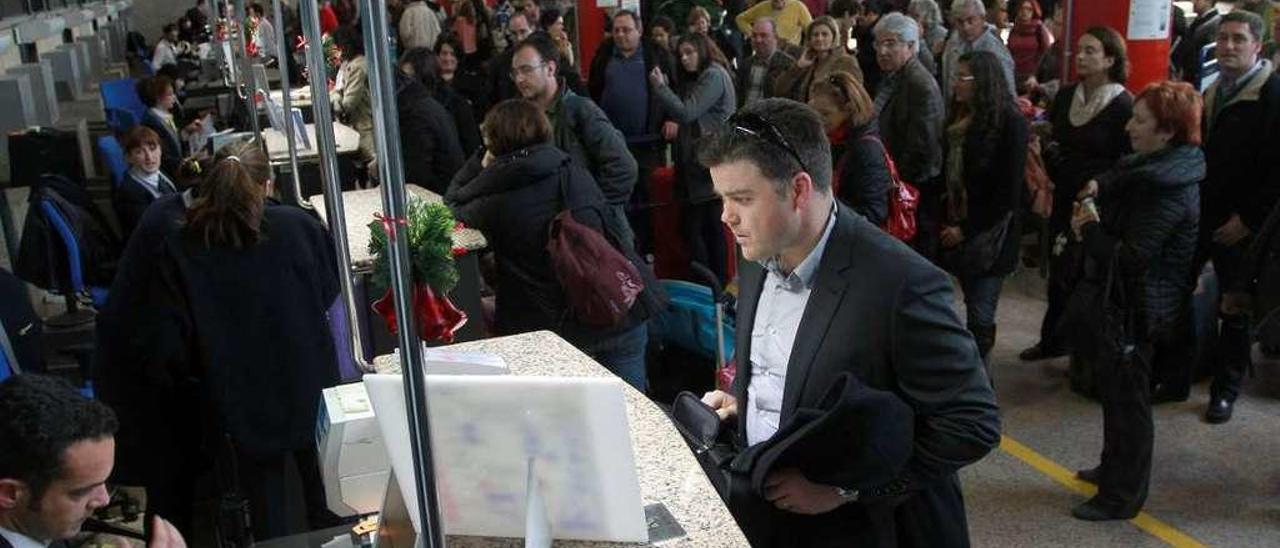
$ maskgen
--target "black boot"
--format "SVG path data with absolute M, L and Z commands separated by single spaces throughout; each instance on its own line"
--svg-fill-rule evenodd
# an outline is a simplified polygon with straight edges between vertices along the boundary
M 1246 372 L 1250 367 L 1251 358 L 1247 315 L 1223 314 L 1218 343 L 1218 358 L 1217 370 L 1210 388 L 1210 402 L 1204 419 L 1213 425 L 1228 422 L 1232 416 L 1234 403 L 1238 395 Z

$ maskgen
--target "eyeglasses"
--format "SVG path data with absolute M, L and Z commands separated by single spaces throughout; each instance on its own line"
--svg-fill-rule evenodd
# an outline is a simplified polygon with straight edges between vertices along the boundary
M 538 69 L 546 65 L 547 63 L 544 62 L 533 65 L 514 66 L 510 71 L 509 74 L 512 79 L 515 79 L 519 76 L 527 76 L 534 73 Z
M 976 75 L 957 75 L 957 80 L 961 82 L 972 82 L 976 80 Z
M 774 124 L 758 114 L 748 112 L 734 115 L 729 121 L 735 131 L 748 135 L 764 139 L 765 141 L 786 151 L 796 160 L 800 167 L 801 171 L 809 172 L 805 163 L 796 150 Z
M 848 102 L 850 99 L 844 85 L 844 81 L 838 73 L 834 73 L 828 77 L 828 83 L 832 85 L 837 91 L 843 101 Z

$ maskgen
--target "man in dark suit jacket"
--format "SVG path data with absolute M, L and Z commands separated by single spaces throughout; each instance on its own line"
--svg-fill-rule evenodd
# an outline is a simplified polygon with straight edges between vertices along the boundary
M 728 502 L 754 546 L 968 546 L 968 534 L 957 470 L 984 457 L 999 442 L 999 420 L 993 392 L 974 342 L 953 309 L 954 295 L 948 276 L 905 246 L 833 199 L 830 185 L 832 164 L 821 118 L 811 108 L 786 99 L 765 99 L 741 110 L 720 134 L 704 141 L 702 161 L 709 166 L 716 190 L 724 201 L 724 220 L 734 234 L 745 258 L 766 265 L 743 272 L 739 304 L 737 342 L 739 364 L 732 394 L 718 391 L 707 394 L 703 401 L 737 426 L 736 445 L 741 449 L 769 440 L 800 408 L 814 408 L 842 373 L 851 373 L 867 386 L 895 394 L 915 411 L 913 452 L 899 475 L 861 493 L 852 486 L 814 483 L 805 469 L 790 468 L 772 472 L 766 479 L 763 499 L 754 495 Z
M 746 57 L 740 65 L 737 80 L 737 90 L 738 106 L 742 107 L 752 101 L 773 96 L 774 84 L 779 74 L 784 72 L 795 64 L 795 58 L 780 49 L 776 28 L 776 23 L 771 17 L 760 17 L 753 23 L 751 40 L 753 55 Z M 760 66 L 763 70 L 758 82 L 752 73 Z
M 0 384 L 0 548 L 40 548 L 59 546 L 79 533 L 84 522 L 111 500 L 106 485 L 114 464 L 114 434 L 118 426 L 114 413 L 103 404 L 86 398 L 63 380 L 32 374 L 13 376 Z M 153 533 L 149 548 L 185 548 L 185 542 L 174 527 L 157 516 L 151 522 Z

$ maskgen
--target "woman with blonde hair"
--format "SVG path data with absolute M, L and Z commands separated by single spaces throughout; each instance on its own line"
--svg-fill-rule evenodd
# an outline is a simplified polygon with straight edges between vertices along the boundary
M 804 51 L 791 69 L 779 75 L 775 83 L 775 95 L 789 98 L 802 102 L 807 102 L 810 95 L 810 88 L 816 83 L 824 80 L 835 72 L 845 72 L 853 76 L 858 82 L 862 82 L 862 72 L 855 58 L 847 54 L 839 43 L 840 30 L 838 22 L 830 16 L 814 18 L 805 31 Z
M 892 184 L 887 151 L 880 139 L 873 101 L 862 85 L 849 73 L 837 72 L 812 86 L 808 104 L 823 117 L 834 163 L 832 182 L 835 195 L 873 224 L 882 226 L 888 215 L 888 198 Z

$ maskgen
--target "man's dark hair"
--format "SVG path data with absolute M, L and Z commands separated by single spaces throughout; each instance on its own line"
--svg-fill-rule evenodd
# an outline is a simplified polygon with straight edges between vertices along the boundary
M 260 3 L 255 2 L 248 5 L 248 10 L 252 16 L 253 15 L 260 17 L 265 17 L 265 10 L 264 6 Z
M 519 43 L 513 52 L 518 52 L 522 49 L 527 48 L 533 48 L 539 55 L 543 62 L 550 62 L 554 61 L 559 68 L 561 62 L 558 48 L 546 33 L 539 32 L 531 35 Z
M 1219 22 L 1219 26 L 1226 23 L 1242 23 L 1247 25 L 1252 36 L 1255 41 L 1261 41 L 1263 36 L 1264 21 L 1258 14 L 1242 9 L 1234 9 L 1228 13 L 1221 16 Z
M 102 403 L 85 398 L 70 385 L 61 379 L 32 374 L 20 374 L 0 383 L 0 478 L 21 480 L 31 489 L 33 501 L 39 500 L 48 486 L 63 473 L 63 455 L 67 448 L 80 441 L 100 439 L 114 435 L 118 427 L 118 422 L 113 412 Z
M 701 150 L 699 157 L 702 164 L 709 167 L 742 160 L 752 161 L 766 177 L 771 180 L 779 194 L 783 195 L 792 176 L 802 170 L 806 170 L 819 190 L 830 189 L 832 174 L 831 150 L 821 116 L 807 105 L 785 98 L 771 98 L 755 102 L 742 109 L 720 130 L 700 143 Z M 790 146 L 791 151 L 764 135 L 753 135 L 753 128 L 739 129 L 738 121 L 755 115 L 775 127 Z M 793 150 L 800 158 L 805 166 L 800 166 L 792 155 Z
M 334 31 L 333 40 L 335 44 L 341 52 L 344 60 L 365 54 L 364 41 L 361 29 L 357 26 L 353 25 L 344 25 L 339 27 Z
M 884 15 L 892 11 L 894 7 L 890 5 L 889 0 L 865 0 L 863 3 L 863 13 L 874 13 L 880 15 Z
M 440 85 L 439 65 L 437 57 L 440 47 L 449 42 L 443 38 L 437 43 L 435 52 L 426 48 L 415 48 L 405 51 L 399 59 L 398 66 L 409 65 L 414 69 L 412 77 L 424 86 L 430 93 L 434 94 Z M 455 56 L 461 51 L 461 47 L 454 47 Z
M 828 9 L 828 15 L 838 18 L 859 14 L 861 9 L 860 4 L 854 0 L 833 0 Z
M 162 26 L 162 35 L 166 36 L 166 38 L 169 33 L 178 31 L 178 27 L 175 23 L 170 23 Z
M 620 17 L 628 17 L 632 18 L 633 22 L 638 29 L 641 25 L 640 19 L 634 11 L 627 9 L 623 9 L 614 13 L 614 15 L 610 18 L 610 22 L 614 21 Z
M 671 18 L 664 15 L 657 15 L 652 21 L 650 25 L 650 30 L 657 28 L 661 28 L 667 31 L 667 33 L 672 35 L 676 34 L 676 26 L 674 22 Z
M 562 17 L 562 14 L 560 10 L 556 8 L 549 8 L 542 11 L 539 18 L 538 26 L 543 29 L 547 29 L 556 23 L 556 21 Z

